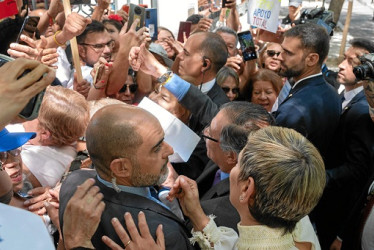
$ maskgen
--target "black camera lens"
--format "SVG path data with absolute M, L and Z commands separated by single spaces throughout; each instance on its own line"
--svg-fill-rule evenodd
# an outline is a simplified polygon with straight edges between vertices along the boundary
M 140 7 L 136 6 L 134 10 L 135 14 L 140 15 L 141 13 L 142 12 Z
M 363 80 L 369 78 L 374 78 L 374 70 L 373 65 L 369 62 L 365 62 L 364 64 L 357 66 L 353 68 L 353 72 L 358 80 Z

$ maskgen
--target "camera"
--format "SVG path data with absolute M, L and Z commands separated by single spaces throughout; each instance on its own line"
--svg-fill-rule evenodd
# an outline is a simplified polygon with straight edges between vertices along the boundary
M 361 80 L 374 79 L 374 53 L 368 53 L 370 54 L 366 54 L 360 57 L 361 65 L 357 66 L 353 68 L 353 72 L 358 80 Z
M 328 34 L 331 36 L 333 35 L 333 30 L 336 26 L 336 24 L 333 20 L 334 14 L 333 12 L 329 10 L 325 10 L 325 9 L 322 5 L 322 7 L 311 9 L 307 9 L 302 12 L 299 19 L 293 22 L 295 25 L 309 23 L 315 23 L 325 28 Z

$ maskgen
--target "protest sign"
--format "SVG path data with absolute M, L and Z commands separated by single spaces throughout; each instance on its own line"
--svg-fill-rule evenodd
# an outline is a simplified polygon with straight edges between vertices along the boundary
M 258 28 L 266 30 L 271 32 L 276 33 L 278 27 L 279 21 L 278 22 L 281 0 L 255 0 L 248 2 L 248 22 L 249 24 Z

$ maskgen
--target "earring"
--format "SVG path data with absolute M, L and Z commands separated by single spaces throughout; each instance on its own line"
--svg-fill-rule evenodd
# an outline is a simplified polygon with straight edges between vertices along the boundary
M 113 174 L 112 172 L 112 177 L 111 184 L 112 182 L 112 187 L 118 194 L 121 190 L 118 186 L 116 182 L 116 178 Z
M 239 201 L 243 201 L 244 199 L 244 198 L 241 194 L 239 197 Z

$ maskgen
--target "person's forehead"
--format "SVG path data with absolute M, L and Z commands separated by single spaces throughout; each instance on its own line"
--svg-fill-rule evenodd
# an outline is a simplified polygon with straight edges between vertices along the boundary
M 138 133 L 142 136 L 143 140 L 143 145 L 150 148 L 154 147 L 159 141 L 163 139 L 165 135 L 160 123 L 155 117 L 155 119 L 148 117 L 142 123 L 138 124 L 137 129 Z
M 190 53 L 195 52 L 200 50 L 201 43 L 202 39 L 202 37 L 197 34 L 190 36 L 187 40 L 186 45 L 185 43 L 184 49 L 185 49 Z
M 358 58 L 367 53 L 369 52 L 367 50 L 363 48 L 354 47 L 350 46 L 352 47 L 349 47 L 345 53 L 345 55 L 347 58 L 351 58 L 353 59 Z
M 281 50 L 282 48 L 283 47 L 279 44 L 272 44 L 268 46 L 267 49 L 268 50 Z
M 221 133 L 223 127 L 230 123 L 225 112 L 225 110 L 222 110 L 218 112 L 216 116 L 212 119 L 210 129 L 215 132 L 217 133 Z
M 282 48 L 289 51 L 294 52 L 294 51 L 302 49 L 301 42 L 301 40 L 299 38 L 295 37 L 285 37 L 284 40 L 281 45 Z
M 258 89 L 256 88 L 266 89 L 273 88 L 273 85 L 271 81 L 261 80 L 257 80 L 259 81 L 255 81 L 253 84 L 253 88 L 256 89 L 254 88 Z
M 161 38 L 172 37 L 172 34 L 166 30 L 160 30 L 159 35 L 158 33 L 158 38 Z
M 85 40 L 86 44 L 88 41 L 92 43 L 106 43 L 110 41 L 111 39 L 110 35 L 106 30 L 102 32 L 92 32 L 88 34 L 87 35 Z

